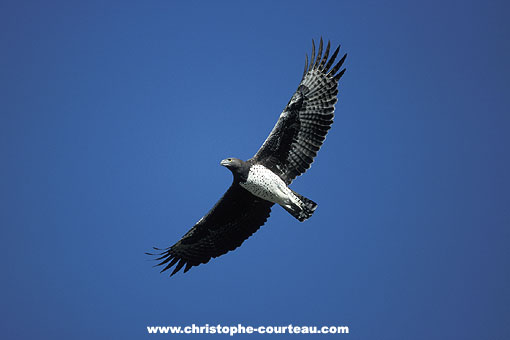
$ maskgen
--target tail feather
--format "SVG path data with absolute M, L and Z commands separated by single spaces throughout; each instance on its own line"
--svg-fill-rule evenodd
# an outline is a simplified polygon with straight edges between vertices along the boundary
M 284 209 L 301 222 L 302 222 L 311 217 L 317 207 L 317 204 L 311 200 L 293 191 L 292 191 L 297 198 L 301 201 L 299 205 L 295 204 L 288 206 L 282 206 Z

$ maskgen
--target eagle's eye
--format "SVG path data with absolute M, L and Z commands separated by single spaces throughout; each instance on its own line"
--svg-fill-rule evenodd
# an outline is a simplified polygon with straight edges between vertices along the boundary
M 233 160 L 230 158 L 228 158 L 227 161 L 230 162 Z

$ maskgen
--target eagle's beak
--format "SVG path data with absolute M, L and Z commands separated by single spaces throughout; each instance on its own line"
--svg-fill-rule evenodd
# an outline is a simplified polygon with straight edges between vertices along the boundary
M 225 166 L 225 167 L 230 163 L 225 159 L 221 161 L 220 164 L 221 166 Z

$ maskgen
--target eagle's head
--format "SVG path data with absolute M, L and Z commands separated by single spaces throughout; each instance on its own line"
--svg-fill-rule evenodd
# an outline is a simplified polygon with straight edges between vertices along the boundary
M 239 159 L 231 157 L 224 159 L 220 162 L 220 165 L 224 166 L 232 170 L 243 166 L 245 162 Z
M 236 181 L 245 181 L 247 178 L 250 166 L 250 164 L 241 160 L 237 158 L 230 157 L 225 159 L 220 162 L 220 165 L 224 166 L 230 170 L 233 174 Z

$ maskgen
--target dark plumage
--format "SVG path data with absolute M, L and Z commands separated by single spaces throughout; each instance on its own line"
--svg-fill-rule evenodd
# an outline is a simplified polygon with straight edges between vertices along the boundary
M 323 56 L 323 42 L 321 38 L 317 55 L 314 42 L 310 62 L 307 55 L 301 82 L 270 134 L 254 157 L 245 162 L 235 158 L 224 159 L 220 164 L 232 171 L 234 179 L 229 189 L 210 211 L 174 245 L 165 249 L 154 248 L 160 252 L 157 260 L 162 260 L 157 266 L 164 266 L 162 272 L 176 265 L 171 276 L 184 267 L 184 272 L 238 247 L 265 223 L 270 214 L 271 207 L 277 202 L 301 222 L 312 216 L 317 204 L 291 190 L 288 186 L 296 177 L 304 173 L 310 166 L 323 143 L 327 133 L 333 123 L 334 106 L 337 101 L 338 81 L 345 72 L 345 68 L 339 71 L 347 55 L 344 55 L 332 68 L 339 51 L 339 46 L 328 59 L 330 48 L 329 41 Z

